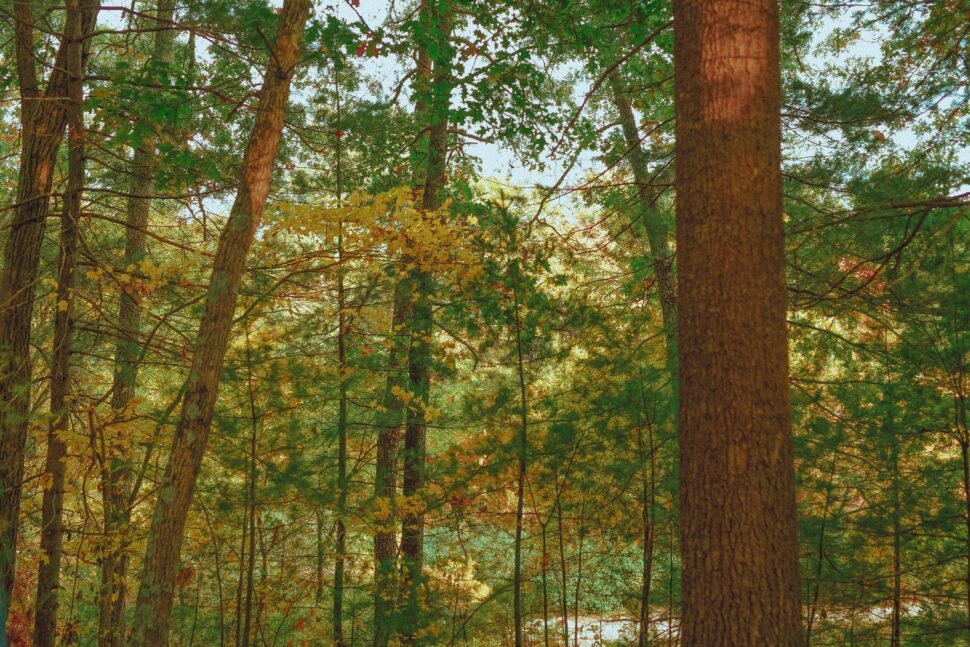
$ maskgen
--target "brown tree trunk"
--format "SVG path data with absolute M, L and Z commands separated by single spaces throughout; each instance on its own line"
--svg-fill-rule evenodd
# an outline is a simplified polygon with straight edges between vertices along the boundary
M 300 56 L 304 29 L 310 10 L 309 0 L 285 0 L 273 51 L 267 64 L 253 131 L 244 159 L 237 195 L 219 241 L 182 406 L 170 455 L 154 507 L 132 629 L 132 643 L 138 647 L 158 647 L 166 644 L 180 550 L 188 510 L 205 450 L 240 283 L 247 254 L 260 220 L 270 186 L 275 159 L 278 151 L 291 78 Z
M 407 411 L 403 452 L 403 495 L 410 497 L 420 496 L 425 480 L 426 434 L 426 411 L 430 398 L 430 342 L 433 329 L 433 316 L 430 298 L 433 287 L 432 275 L 420 266 L 411 272 L 410 287 L 414 294 L 408 363 L 409 390 L 414 395 L 414 403 Z M 429 125 L 428 146 L 422 208 L 426 213 L 437 211 L 442 205 L 441 191 L 445 183 L 451 79 L 449 43 L 450 29 L 450 9 L 447 1 L 422 3 L 422 18 L 427 39 L 436 38 L 436 58 L 426 51 L 418 55 L 434 62 L 431 81 L 418 91 L 431 94 L 425 117 Z M 420 590 L 422 583 L 424 536 L 424 512 L 410 512 L 403 517 L 401 537 L 403 617 L 402 644 L 414 644 L 416 634 L 422 624 Z M 421 49 L 429 50 L 429 42 L 424 42 Z
M 35 618 L 34 644 L 38 647 L 54 647 L 57 636 L 57 615 L 59 604 L 59 586 L 63 539 L 63 505 L 67 448 L 64 436 L 69 426 L 70 363 L 73 322 L 71 316 L 74 279 L 77 262 L 78 233 L 84 177 L 83 78 L 81 9 L 79 0 L 69 0 L 67 10 L 70 15 L 65 25 L 68 73 L 69 168 L 61 221 L 53 347 L 51 362 L 50 395 L 51 420 L 48 431 L 45 465 L 45 481 L 43 493 L 41 531 Z
M 680 363 L 681 507 L 681 547 L 683 571 L 682 643 L 685 647 L 802 646 L 791 427 L 789 405 L 784 239 L 780 153 L 779 6 L 774 0 L 681 0 L 674 3 L 678 286 L 678 334 Z
M 517 372 L 520 400 L 520 422 L 517 442 L 516 517 L 514 547 L 513 600 L 514 632 L 515 647 L 522 647 L 523 643 L 522 586 L 522 544 L 524 517 L 524 491 L 527 471 L 528 433 L 528 407 L 527 388 L 525 377 L 522 332 L 522 322 L 520 308 L 519 281 L 520 267 L 515 265 L 515 281 L 513 287 Z
M 126 532 L 130 514 L 130 478 L 127 457 L 131 448 L 126 446 L 109 445 L 103 458 L 107 482 L 102 484 L 105 544 L 102 556 L 98 638 L 99 647 L 122 647 L 125 643 L 124 613 L 127 593 L 126 578 L 128 556 Z M 142 351 L 140 342 L 141 308 L 134 293 L 124 289 L 119 297 L 118 326 L 118 340 L 115 353 L 111 406 L 115 420 L 129 416 L 127 410 L 135 394 L 140 355 Z M 146 250 L 146 229 L 148 225 L 151 200 L 152 176 L 155 160 L 155 148 L 147 144 L 135 150 L 130 170 L 132 177 L 127 201 L 125 255 L 124 265 L 136 264 L 143 260 Z M 153 26 L 162 30 L 155 33 L 153 61 L 165 64 L 171 63 L 175 30 L 167 28 L 174 20 L 175 0 L 158 0 Z
M 404 418 L 404 405 L 395 393 L 406 386 L 404 372 L 407 348 L 405 330 L 409 323 L 411 306 L 407 281 L 399 279 L 395 285 L 391 323 L 391 344 L 387 377 L 381 412 L 378 417 L 378 430 L 375 478 L 375 498 L 382 499 L 391 510 L 397 493 L 397 457 L 400 433 Z M 374 586 L 374 647 L 386 647 L 390 638 L 392 621 L 391 614 L 393 601 L 397 595 L 396 572 L 397 540 L 392 518 L 379 520 L 374 539 L 375 565 Z
M 21 145 L 18 184 L 0 278 L 0 635 L 4 635 L 14 577 L 18 523 L 30 401 L 31 368 L 29 360 L 31 321 L 40 254 L 48 212 L 54 164 L 67 122 L 69 73 L 68 64 L 69 37 L 61 40 L 45 93 L 39 89 L 35 63 L 33 19 L 30 1 L 18 0 L 13 3 L 15 46 L 21 101 Z M 96 21 L 98 3 L 85 1 L 78 12 L 70 12 L 74 20 L 80 20 L 80 30 L 68 23 L 64 33 L 81 33 L 82 69 L 88 49 L 88 38 Z
M 344 576 L 346 556 L 346 529 L 345 520 L 348 491 L 347 468 L 347 432 L 348 372 L 346 349 L 347 323 L 345 312 L 345 275 L 343 245 L 343 222 L 338 224 L 338 244 L 337 249 L 339 268 L 337 274 L 337 291 L 338 325 L 337 339 L 339 386 L 337 432 L 338 438 L 338 462 L 337 485 L 338 489 L 333 600 L 333 647 L 344 647 L 343 620 Z M 342 207 L 342 178 L 341 139 L 338 135 L 336 139 L 336 186 L 338 207 Z M 341 119 L 340 91 L 339 76 L 335 81 L 336 89 L 335 96 L 337 123 L 339 128 Z

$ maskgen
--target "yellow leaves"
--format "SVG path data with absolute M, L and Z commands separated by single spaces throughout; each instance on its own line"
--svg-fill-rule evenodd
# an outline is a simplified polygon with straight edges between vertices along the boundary
M 68 300 L 62 299 L 57 302 L 57 307 L 58 311 L 63 312 L 67 312 L 70 304 Z
M 391 390 L 392 395 L 407 406 L 410 402 L 414 399 L 414 394 L 404 389 L 397 385 L 394 385 Z
M 462 275 L 476 275 L 479 257 L 473 253 L 472 234 L 477 232 L 477 218 L 455 219 L 450 214 L 450 204 L 446 203 L 439 210 L 427 211 L 421 207 L 421 193 L 408 186 L 400 186 L 375 195 L 360 191 L 350 193 L 339 207 L 292 203 L 284 200 L 273 204 L 264 218 L 266 225 L 263 241 L 268 247 L 274 237 L 280 234 L 312 238 L 332 243 L 340 236 L 344 254 L 363 254 L 405 258 L 404 269 L 416 269 L 430 273 L 441 273 L 458 268 Z
M 379 521 L 386 521 L 392 518 L 393 512 L 390 499 L 386 497 L 376 497 L 374 501 L 376 508 L 374 512 L 374 517 Z

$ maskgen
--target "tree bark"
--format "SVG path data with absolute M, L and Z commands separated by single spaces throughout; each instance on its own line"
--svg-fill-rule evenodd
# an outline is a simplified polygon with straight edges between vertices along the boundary
M 799 578 L 788 377 L 785 270 L 780 145 L 779 6 L 773 0 L 680 0 L 674 4 L 678 285 L 678 335 L 680 364 L 681 506 L 681 548 L 683 571 L 682 644 L 686 647 L 801 646 Z
M 433 314 L 430 299 L 433 288 L 432 275 L 419 264 L 411 271 L 410 285 L 414 295 L 408 363 L 409 390 L 414 395 L 414 404 L 407 409 L 403 455 L 403 495 L 413 498 L 420 495 L 425 483 L 426 443 L 426 412 L 430 399 L 430 372 Z M 447 0 L 429 1 L 422 3 L 423 20 L 427 27 L 427 39 L 437 39 L 435 57 L 425 50 L 423 56 L 432 61 L 431 83 L 420 90 L 430 94 L 427 113 L 423 115 L 429 126 L 427 159 L 422 208 L 426 213 L 437 211 L 442 205 L 441 191 L 445 185 L 448 125 L 451 87 L 450 44 L 450 8 Z M 422 581 L 424 542 L 424 511 L 414 512 L 413 508 L 403 517 L 401 537 L 403 617 L 402 644 L 415 644 L 417 632 L 422 624 L 420 592 Z M 424 41 L 422 48 L 429 51 L 430 42 Z
M 404 419 L 404 404 L 396 394 L 397 390 L 406 387 L 404 371 L 406 363 L 407 342 L 405 333 L 410 321 L 410 290 L 406 280 L 398 279 L 394 289 L 391 323 L 391 344 L 385 390 L 382 405 L 377 421 L 378 431 L 375 476 L 375 498 L 384 500 L 392 510 L 397 492 L 397 458 L 400 432 Z M 392 518 L 379 520 L 374 539 L 375 569 L 374 580 L 374 626 L 373 647 L 386 647 L 391 636 L 393 602 L 397 594 L 396 562 L 397 552 L 397 541 Z
M 30 1 L 18 0 L 13 3 L 14 35 L 21 103 L 21 149 L 17 189 L 0 278 L 0 635 L 5 636 L 16 560 L 16 545 L 30 401 L 31 369 L 29 358 L 32 313 L 41 247 L 48 214 L 54 164 L 67 124 L 69 75 L 68 62 L 71 38 L 63 37 L 44 93 L 39 88 L 35 65 L 33 18 Z M 68 23 L 64 33 L 81 33 L 82 70 L 89 50 L 89 36 L 95 25 L 99 4 L 85 0 L 77 12 L 70 12 L 74 20 L 80 20 L 80 30 Z
M 310 9 L 309 0 L 285 0 L 280 18 L 276 39 L 264 79 L 252 135 L 245 155 L 237 194 L 227 222 L 219 240 L 182 406 L 182 412 L 176 428 L 172 448 L 154 507 L 132 629 L 132 644 L 138 647 L 166 645 L 182 537 L 190 503 L 206 446 L 245 260 L 263 211 L 281 138 L 284 116 L 292 74 L 301 54 L 303 33 Z
M 63 540 L 63 509 L 67 448 L 64 436 L 69 427 L 70 362 L 73 324 L 72 317 L 73 288 L 77 261 L 78 233 L 84 177 L 83 77 L 81 18 L 80 0 L 69 0 L 67 10 L 70 15 L 65 24 L 65 37 L 67 41 L 68 89 L 69 164 L 67 187 L 65 192 L 60 234 L 53 349 L 51 361 L 50 396 L 51 421 L 49 425 L 44 472 L 47 479 L 43 492 L 41 533 L 35 618 L 34 644 L 38 647 L 53 647 L 56 641 L 60 574 Z
M 347 438 L 348 370 L 346 350 L 347 323 L 345 312 L 345 277 L 343 245 L 343 222 L 338 224 L 338 253 L 337 290 L 338 324 L 337 341 L 339 385 L 337 430 L 338 440 L 338 458 L 337 489 L 338 487 L 333 602 L 333 637 L 334 647 L 344 647 L 343 624 L 344 575 L 346 555 L 346 531 L 345 520 L 348 491 L 347 462 Z M 341 139 L 338 135 L 336 139 L 336 183 L 338 207 L 342 207 L 342 180 Z M 339 76 L 336 80 L 335 102 L 338 127 L 341 119 Z
M 130 474 L 127 459 L 130 449 L 123 440 L 106 446 L 106 455 L 102 457 L 106 468 L 107 482 L 102 485 L 106 545 L 102 555 L 98 637 L 99 647 L 122 647 L 125 643 L 125 609 L 127 589 L 126 582 L 128 555 L 128 541 L 125 535 L 130 515 Z M 115 369 L 113 375 L 111 407 L 115 419 L 124 418 L 135 395 L 140 356 L 142 351 L 140 341 L 141 309 L 135 293 L 124 290 L 120 294 L 118 316 L 118 340 L 115 352 Z M 126 230 L 124 264 L 139 264 L 146 254 L 146 231 L 149 220 L 153 171 L 156 159 L 154 146 L 147 144 L 136 149 L 130 169 L 131 181 L 126 208 Z M 164 64 L 171 63 L 176 30 L 166 28 L 174 19 L 175 0 L 158 0 L 154 22 L 159 31 L 155 33 L 153 61 Z
M 527 471 L 528 431 L 528 410 L 527 387 L 525 379 L 521 316 L 520 307 L 519 282 L 520 268 L 517 263 L 514 267 L 515 275 L 513 287 L 517 372 L 520 400 L 520 421 L 517 446 L 516 518 L 514 548 L 513 605 L 515 647 L 522 647 L 523 643 L 522 625 L 523 621 L 521 592 L 522 584 L 522 542 L 524 517 L 524 490 Z

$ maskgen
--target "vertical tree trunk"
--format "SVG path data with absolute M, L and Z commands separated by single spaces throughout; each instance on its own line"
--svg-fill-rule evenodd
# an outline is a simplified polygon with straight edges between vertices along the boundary
M 899 471 L 899 460 L 900 448 L 894 424 L 893 416 L 890 412 L 887 419 L 887 430 L 891 436 L 891 487 L 893 554 L 892 572 L 893 576 L 891 612 L 891 634 L 890 647 L 898 647 L 902 646 L 901 635 L 901 614 L 902 610 L 901 589 L 901 546 L 902 542 L 901 513 L 901 497 Z M 893 403 L 889 402 L 889 410 L 893 410 Z M 887 394 L 893 398 L 891 387 Z
M 643 538 L 643 564 L 640 603 L 638 647 L 647 647 L 649 641 L 650 619 L 650 599 L 652 583 L 652 570 L 654 547 L 655 525 L 656 453 L 652 427 L 649 427 L 647 443 L 644 443 L 642 428 L 638 432 L 638 441 L 641 458 Z
M 965 547 L 966 561 L 965 580 L 966 590 L 965 607 L 967 614 L 967 623 L 966 630 L 969 638 L 970 636 L 970 442 L 968 442 L 966 435 L 966 426 L 964 423 L 960 442 L 963 476 L 962 482 L 963 488 L 965 512 L 966 543 Z
M 562 622 L 563 645 L 569 645 L 567 586 L 568 582 L 567 577 L 567 566 L 565 552 L 565 545 L 563 521 L 561 495 L 561 493 L 556 502 L 558 540 L 561 582 L 560 589 L 560 610 Z
M 102 556 L 98 638 L 99 647 L 122 647 L 125 643 L 124 613 L 127 593 L 126 578 L 128 557 L 126 531 L 130 516 L 129 501 L 130 483 L 128 461 L 129 449 L 123 442 L 119 447 L 117 443 L 107 446 L 107 455 L 102 457 L 106 467 L 107 482 L 102 484 L 102 496 L 104 500 L 105 546 Z M 123 418 L 129 415 L 127 410 L 135 395 L 139 360 L 142 349 L 140 343 L 141 308 L 134 293 L 123 289 L 119 299 L 118 324 L 118 340 L 115 353 L 111 406 L 114 418 Z M 149 220 L 153 169 L 155 165 L 155 149 L 147 143 L 135 151 L 130 169 L 131 181 L 126 207 L 125 264 L 137 264 L 143 260 L 146 249 L 146 230 Z M 153 61 L 163 64 L 171 64 L 175 30 L 168 27 L 174 20 L 175 0 L 158 0 L 153 26 L 161 30 L 155 33 Z
M 68 89 L 69 167 L 61 223 L 53 349 L 51 360 L 50 399 L 51 421 L 49 425 L 45 463 L 45 486 L 43 491 L 42 514 L 35 620 L 34 644 L 38 647 L 53 647 L 57 637 L 57 615 L 59 604 L 59 589 L 63 536 L 63 508 L 67 447 L 64 436 L 69 427 L 70 362 L 73 324 L 72 317 L 73 288 L 76 267 L 82 192 L 84 183 L 84 145 L 81 11 L 79 0 L 69 0 L 67 10 L 70 15 L 65 24 L 65 38 L 67 42 Z
M 430 299 L 434 284 L 430 273 L 419 264 L 411 273 L 410 282 L 414 295 L 408 363 L 409 390 L 414 397 L 414 403 L 407 411 L 403 455 L 403 495 L 410 497 L 419 496 L 424 484 L 426 448 L 426 411 L 430 398 L 430 369 L 433 317 Z M 430 56 L 429 40 L 422 43 L 426 57 L 434 62 L 430 86 L 419 89 L 431 93 L 426 116 L 429 129 L 426 169 L 422 208 L 426 212 L 438 211 L 442 203 L 441 191 L 444 187 L 446 170 L 448 117 L 450 107 L 451 77 L 449 41 L 450 31 L 450 8 L 447 0 L 429 0 L 422 4 L 422 20 L 426 27 L 426 39 L 434 39 L 435 56 Z M 406 645 L 415 643 L 415 636 L 422 623 L 420 593 L 422 580 L 424 541 L 424 513 L 411 510 L 403 517 L 401 534 L 403 618 L 402 641 Z
M 395 283 L 390 327 L 392 335 L 386 383 L 382 404 L 382 410 L 377 417 L 378 432 L 375 477 L 375 498 L 384 501 L 388 509 L 392 509 L 397 492 L 397 457 L 400 433 L 404 418 L 404 404 L 397 395 L 406 385 L 404 372 L 407 352 L 406 330 L 410 322 L 411 303 L 409 286 L 406 280 L 399 279 Z M 392 518 L 378 520 L 374 538 L 375 567 L 374 580 L 374 624 L 373 647 L 387 647 L 391 635 L 393 621 L 392 617 L 393 603 L 398 591 L 396 573 L 397 541 Z
M 519 294 L 519 274 L 520 269 L 517 265 L 513 268 L 516 274 L 513 290 L 517 369 L 520 395 L 520 421 L 518 437 L 517 466 L 517 503 L 514 548 L 513 604 L 515 647 L 523 647 L 522 625 L 523 619 L 521 604 L 522 570 L 522 546 L 524 503 L 524 489 L 527 470 L 528 432 L 528 408 L 527 391 L 525 379 Z
M 321 506 L 315 507 L 316 551 L 316 576 L 314 601 L 317 606 L 321 605 L 323 598 L 323 591 L 324 587 L 323 576 L 324 545 L 323 536 L 323 516 Z
M 683 571 L 682 644 L 686 647 L 761 645 L 793 647 L 802 645 L 791 429 L 789 403 L 784 242 L 780 156 L 779 6 L 775 0 L 680 0 L 674 4 L 678 285 L 678 335 L 680 364 L 681 508 L 681 548 Z
M 649 246 L 662 314 L 667 369 L 670 377 L 674 409 L 678 406 L 679 376 L 676 335 L 676 280 L 673 270 L 674 257 L 669 244 L 669 232 L 655 206 L 657 194 L 650 185 L 647 169 L 647 164 L 635 118 L 627 91 L 618 72 L 614 71 L 609 76 L 613 100 L 618 113 L 627 149 L 627 156 L 634 178 L 639 209 L 638 219 Z M 644 567 L 641 592 L 639 647 L 646 647 L 649 635 L 649 603 L 654 545 L 651 510 L 647 508 L 647 485 L 644 481 L 644 520 L 643 557 Z M 651 480 L 655 464 L 651 439 Z M 650 488 L 651 507 L 655 481 L 651 481 Z
M 141 647 L 166 645 L 179 555 L 187 514 L 206 446 L 245 259 L 259 223 L 269 189 L 274 164 L 282 134 L 283 120 L 293 71 L 299 60 L 304 29 L 310 10 L 309 0 L 285 0 L 273 51 L 267 64 L 253 131 L 244 160 L 237 195 L 219 241 L 183 401 L 182 413 L 176 428 L 171 453 L 159 488 L 151 523 L 132 629 L 132 644 Z
M 249 497 L 248 478 L 250 473 L 247 457 L 245 477 L 247 481 L 244 497 L 244 509 L 242 517 L 242 524 L 237 569 L 237 579 L 235 595 L 234 638 L 234 646 L 239 647 L 241 638 L 243 609 L 243 594 L 246 571 L 246 552 L 249 522 Z
M 335 647 L 344 647 L 343 621 L 344 574 L 346 554 L 346 534 L 345 519 L 348 490 L 347 471 L 347 426 L 348 370 L 346 352 L 347 325 L 345 311 L 345 275 L 343 247 L 343 224 L 341 220 L 338 224 L 337 253 L 338 257 L 337 286 L 338 325 L 337 340 L 339 385 L 337 433 L 338 437 L 338 464 L 337 485 L 338 489 L 333 601 L 333 638 Z M 342 158 L 341 135 L 336 135 L 336 163 L 335 167 L 336 195 L 338 207 L 342 207 Z M 337 127 L 341 127 L 340 78 L 335 76 L 335 95 Z
M 256 408 L 254 380 L 252 370 L 252 358 L 249 334 L 249 322 L 246 321 L 246 347 L 247 381 L 251 428 L 247 478 L 248 526 L 248 542 L 249 548 L 248 563 L 246 573 L 246 586 L 240 646 L 248 647 L 251 641 L 252 607 L 254 591 L 255 547 L 255 533 L 257 514 L 256 494 L 258 434 L 259 416 Z
M 0 636 L 5 636 L 16 560 L 16 545 L 30 401 L 31 368 L 29 360 L 31 321 L 40 253 L 48 213 L 55 158 L 63 137 L 68 115 L 68 53 L 71 38 L 62 38 L 45 92 L 39 89 L 35 63 L 33 19 L 30 1 L 18 0 L 13 3 L 14 35 L 21 103 L 21 151 L 16 195 L 0 277 Z M 78 12 L 71 12 L 72 19 L 81 21 L 80 30 L 65 24 L 65 33 L 81 33 L 82 71 L 89 46 L 88 38 L 96 21 L 98 3 L 84 0 Z

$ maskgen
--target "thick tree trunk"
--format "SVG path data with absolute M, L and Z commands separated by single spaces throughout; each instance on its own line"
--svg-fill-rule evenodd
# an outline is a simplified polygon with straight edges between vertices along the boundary
M 774 0 L 681 0 L 674 3 L 678 286 L 678 334 L 680 365 L 681 505 L 681 547 L 683 570 L 682 644 L 686 647 L 802 646 L 792 447 L 789 404 L 784 243 L 780 157 L 779 6 Z
M 71 312 L 76 264 L 84 173 L 83 79 L 81 7 L 78 0 L 69 0 L 67 10 L 70 15 L 66 23 L 68 81 L 69 167 L 61 221 L 53 348 L 51 361 L 50 400 L 51 420 L 48 431 L 45 465 L 45 482 L 43 496 L 34 639 L 35 647 L 52 647 L 56 644 L 60 573 L 63 539 L 63 505 L 67 451 L 65 438 L 69 425 L 70 362 L 73 324 Z
M 259 223 L 269 189 L 275 160 L 281 139 L 284 115 L 293 71 L 299 60 L 304 29 L 310 10 L 309 0 L 285 0 L 275 42 L 264 79 L 252 135 L 245 156 L 236 198 L 219 241 L 182 406 L 182 413 L 176 428 L 171 453 L 159 488 L 151 523 L 132 629 L 132 643 L 138 647 L 166 645 L 182 537 L 190 503 L 206 446 L 245 259 Z
M 69 38 L 62 39 L 45 92 L 40 91 L 36 74 L 31 2 L 17 0 L 13 5 L 16 56 L 21 98 L 21 145 L 18 184 L 0 278 L 0 636 L 4 636 L 14 577 L 16 545 L 30 401 L 31 369 L 29 358 L 31 321 L 40 254 L 48 212 L 54 164 L 67 122 L 69 74 L 67 70 Z M 88 49 L 88 39 L 96 20 L 98 5 L 87 0 L 81 4 L 82 68 Z M 74 33 L 75 27 L 66 24 L 65 33 Z
M 130 446 L 113 444 L 105 448 L 107 455 L 102 457 L 106 467 L 107 482 L 102 484 L 102 496 L 104 500 L 105 545 L 102 556 L 98 638 L 99 647 L 122 647 L 125 643 L 125 628 L 124 613 L 127 593 L 126 578 L 128 557 L 126 531 L 130 514 L 130 492 L 128 460 Z M 129 415 L 127 410 L 135 394 L 139 361 L 142 350 L 140 342 L 141 309 L 135 294 L 124 289 L 119 297 L 118 332 L 113 378 L 111 406 L 115 419 Z M 155 165 L 155 150 L 149 144 L 135 150 L 130 170 L 131 180 L 126 210 L 125 265 L 141 263 L 146 253 L 146 231 L 149 220 L 153 169 Z M 163 29 L 155 33 L 153 61 L 164 64 L 171 63 L 176 30 L 166 28 L 174 19 L 175 0 L 158 0 L 153 26 Z

